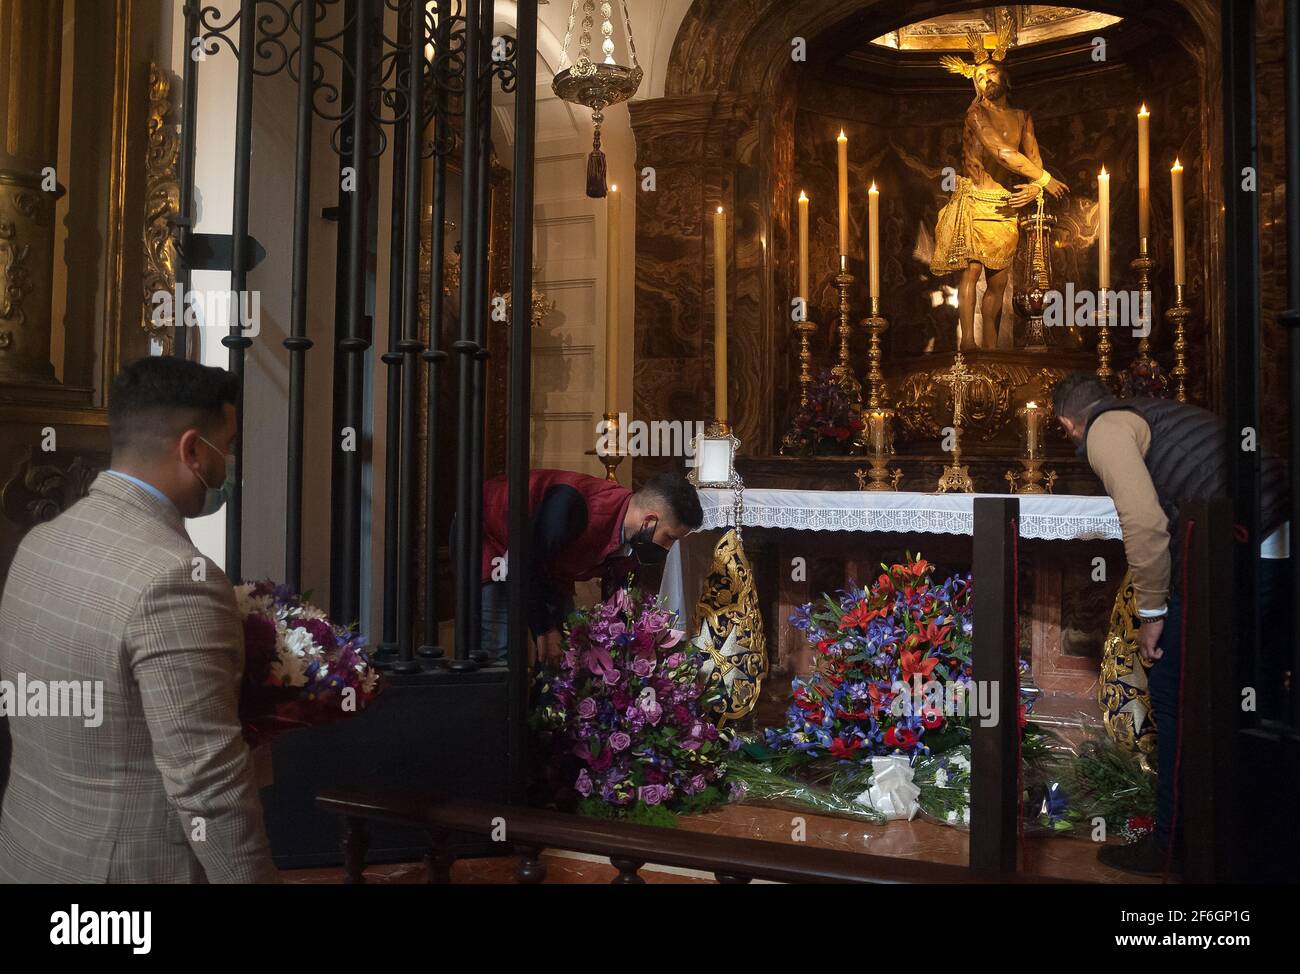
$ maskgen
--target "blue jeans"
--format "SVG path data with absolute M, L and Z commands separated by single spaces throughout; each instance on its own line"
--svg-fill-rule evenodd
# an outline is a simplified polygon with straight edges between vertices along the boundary
M 1152 665 L 1148 675 L 1148 687 L 1157 728 L 1157 810 L 1155 834 L 1162 846 L 1180 838 L 1182 833 L 1182 816 L 1179 808 L 1175 827 L 1175 765 L 1177 754 L 1180 683 L 1182 600 L 1180 591 L 1172 591 L 1168 599 L 1168 612 L 1158 644 L 1163 656 Z M 1263 631 L 1291 633 L 1289 590 L 1290 559 L 1260 559 L 1259 594 Z M 1268 663 L 1270 675 L 1275 668 L 1271 659 Z
M 508 584 L 504 581 L 494 582 L 490 581 L 482 584 L 482 591 L 480 637 L 480 649 L 502 659 L 506 658 L 508 647 Z

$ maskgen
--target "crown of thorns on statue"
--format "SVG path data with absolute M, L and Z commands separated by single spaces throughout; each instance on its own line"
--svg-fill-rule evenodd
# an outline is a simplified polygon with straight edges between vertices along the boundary
M 968 62 L 954 55 L 945 55 L 940 58 L 940 62 L 949 72 L 972 78 L 978 65 L 990 62 L 1002 63 L 1011 44 L 1011 24 L 1003 23 L 997 31 L 995 47 L 990 51 L 986 48 L 984 42 L 984 35 L 977 31 L 968 29 L 966 33 L 966 41 L 974 62 Z

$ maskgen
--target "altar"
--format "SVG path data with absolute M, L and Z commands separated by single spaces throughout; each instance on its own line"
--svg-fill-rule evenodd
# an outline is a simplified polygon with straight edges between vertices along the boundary
M 740 521 L 744 546 L 750 559 L 767 634 L 770 670 L 757 710 L 759 722 L 778 719 L 789 698 L 789 680 L 809 673 L 814 651 L 790 621 L 791 612 L 818 596 L 853 583 L 868 585 L 887 562 L 921 552 L 944 576 L 970 570 L 974 498 L 997 495 L 756 488 L 741 492 Z M 1021 653 L 1030 663 L 1030 676 L 1041 694 L 1035 713 L 1039 719 L 1091 723 L 1099 715 L 1095 692 L 1107 617 L 1125 571 L 1120 523 L 1112 501 L 1106 495 L 1020 495 Z M 665 603 L 679 614 L 689 633 L 697 630 L 696 608 L 720 533 L 736 524 L 736 495 L 730 490 L 702 488 L 700 494 L 704 518 L 701 530 L 675 545 L 667 557 L 659 592 Z

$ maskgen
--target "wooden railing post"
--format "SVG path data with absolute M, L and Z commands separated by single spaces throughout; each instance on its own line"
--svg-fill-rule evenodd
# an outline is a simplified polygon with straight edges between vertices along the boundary
M 972 870 L 982 874 L 1003 874 L 1016 872 L 1019 774 L 1017 675 L 1018 638 L 1014 622 L 1016 529 L 1019 513 L 1019 499 L 1007 497 L 976 498 L 974 502 L 973 587 L 973 677 L 978 684 L 990 688 L 985 694 L 972 693 L 972 703 L 982 698 L 996 704 L 988 722 L 978 714 L 972 718 L 969 863 Z
M 1179 533 L 1191 531 L 1183 569 L 1170 585 L 1179 592 L 1186 578 L 1182 681 L 1179 811 L 1186 848 L 1184 875 L 1188 882 L 1226 882 L 1239 878 L 1240 863 L 1232 851 L 1237 833 L 1235 804 L 1241 791 L 1236 784 L 1238 736 L 1242 721 L 1242 639 L 1234 630 L 1234 589 L 1232 574 L 1235 552 L 1231 502 L 1225 498 L 1187 500 L 1180 505 Z M 1174 773 L 1162 767 L 1160 774 Z
M 346 820 L 346 831 L 344 841 L 345 875 L 344 883 L 352 885 L 365 884 L 364 872 L 366 855 L 368 847 L 368 820 L 360 816 L 348 816 Z

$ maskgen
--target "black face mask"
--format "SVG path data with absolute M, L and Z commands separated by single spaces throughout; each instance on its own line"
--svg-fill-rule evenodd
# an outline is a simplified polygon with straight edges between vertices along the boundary
M 657 519 L 649 519 L 637 532 L 632 538 L 630 542 L 632 549 L 640 563 L 653 565 L 663 563 L 668 553 L 665 549 L 654 543 L 653 539 L 658 526 Z

